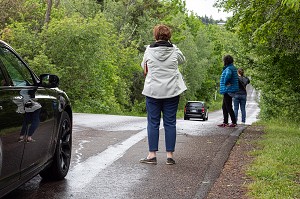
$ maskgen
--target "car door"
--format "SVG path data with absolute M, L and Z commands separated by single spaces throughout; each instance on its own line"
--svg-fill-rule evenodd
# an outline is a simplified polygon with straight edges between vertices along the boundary
M 0 113 L 1 125 L 1 129 L 0 134 L 2 142 L 2 171 L 0 180 L 3 185 L 10 179 L 12 183 L 16 179 L 15 176 L 31 176 L 44 162 L 48 160 L 50 147 L 53 141 L 53 135 L 55 122 L 54 117 L 54 112 L 56 101 L 55 96 L 51 95 L 51 90 L 37 86 L 37 80 L 35 76 L 17 54 L 11 48 L 4 46 L 0 46 L 0 65 L 2 65 L 2 71 L 6 82 L 6 86 L 2 86 L 1 91 L 1 96 L 0 105 L 2 109 Z M 27 142 L 26 139 L 19 140 L 20 135 L 24 133 L 24 138 L 27 138 L 29 132 L 33 132 L 32 137 L 36 142 Z
M 23 117 L 22 115 L 16 112 L 17 108 L 15 104 L 12 101 L 13 93 L 7 85 L 3 73 L 3 69 L 0 63 L 0 78 L 1 82 L 0 89 L 0 143 L 1 156 L 0 161 L 0 189 L 2 189 L 9 185 L 18 180 L 20 176 L 19 171 L 22 159 L 24 144 L 18 142 L 19 131 L 20 131 L 22 125 Z

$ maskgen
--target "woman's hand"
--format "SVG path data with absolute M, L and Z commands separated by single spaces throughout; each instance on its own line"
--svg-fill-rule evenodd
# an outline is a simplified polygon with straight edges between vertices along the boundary
M 144 69 L 144 77 L 146 77 L 148 72 L 148 69 L 147 62 L 145 62 Z

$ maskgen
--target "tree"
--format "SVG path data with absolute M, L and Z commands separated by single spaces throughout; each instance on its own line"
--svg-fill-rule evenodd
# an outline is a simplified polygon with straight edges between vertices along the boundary
M 52 6 L 52 0 L 47 0 L 47 7 L 45 17 L 45 24 L 48 24 L 50 22 L 50 18 Z
M 19 18 L 20 14 L 18 14 L 23 12 L 23 0 L 14 0 L 16 1 L 10 0 L 1 0 L 0 3 L 0 30 L 1 30 L 8 24 L 9 24 L 11 19 L 14 19 Z M 13 8 L 15 9 L 10 9 Z
M 179 68 L 185 79 L 188 89 L 181 99 L 180 104 L 182 108 L 186 100 L 197 99 L 213 100 L 215 87 L 218 81 L 220 62 L 223 51 L 233 46 L 228 44 L 222 45 L 221 41 L 232 36 L 225 33 L 225 29 L 213 28 L 219 26 L 205 26 L 196 15 L 188 15 L 185 6 L 185 1 L 179 0 L 115 0 L 111 1 L 85 0 L 70 0 L 66 1 L 54 0 L 28 0 L 20 2 L 20 6 L 11 11 L 11 18 L 4 17 L 0 19 L 6 23 L 1 30 L 1 38 L 13 45 L 26 61 L 39 73 L 51 72 L 57 74 L 61 80 L 60 86 L 68 92 L 76 111 L 102 113 L 121 113 L 131 111 L 145 112 L 144 98 L 141 93 L 144 79 L 140 63 L 146 46 L 154 41 L 152 30 L 155 25 L 162 23 L 172 27 L 172 42 L 180 48 L 186 57 L 187 62 Z M 13 1 L 5 0 L 8 4 L 13 5 Z M 6 4 L 0 4 L 2 7 Z
M 300 28 L 298 25 L 300 21 L 299 5 L 299 1 L 287 0 L 283 1 L 279 0 L 271 0 L 263 1 L 261 0 L 247 1 L 232 0 L 224 1 L 219 0 L 219 4 L 234 12 L 234 16 L 228 21 L 228 27 L 232 30 L 237 32 L 242 40 L 244 45 L 246 46 L 245 51 L 247 54 L 249 64 L 253 70 L 254 85 L 262 91 L 261 111 L 264 118 L 281 117 L 287 118 L 296 121 L 300 119 L 298 114 L 299 110 L 299 106 L 300 80 L 299 81 L 300 70 L 298 66 L 299 59 L 300 41 L 299 35 Z M 286 111 L 278 111 L 283 108 Z
M 74 103 L 80 111 L 97 112 L 108 112 L 121 111 L 115 95 L 115 90 L 119 81 L 117 60 L 118 54 L 122 54 L 120 46 L 118 45 L 118 39 L 113 32 L 113 27 L 100 15 L 91 20 L 74 16 L 70 18 L 66 18 L 62 20 L 53 20 L 49 25 L 48 29 L 43 32 L 43 36 L 45 41 L 45 53 L 56 67 L 61 77 L 61 86 L 66 90 L 72 90 L 70 96 Z

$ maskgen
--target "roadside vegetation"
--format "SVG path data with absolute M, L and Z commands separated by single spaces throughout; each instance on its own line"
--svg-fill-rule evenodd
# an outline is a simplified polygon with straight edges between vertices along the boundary
M 261 122 L 257 125 L 261 125 L 265 126 L 265 133 L 262 140 L 257 143 L 260 149 L 252 152 L 252 154 L 255 158 L 254 162 L 252 163 L 247 171 L 247 175 L 252 178 L 252 183 L 248 185 L 249 191 L 248 195 L 252 198 L 265 199 L 271 199 L 276 198 L 289 199 L 300 198 L 300 131 L 299 124 L 294 124 L 280 120 L 273 120 L 268 122 Z
M 258 143 L 261 149 L 253 152 L 255 158 L 254 162 L 248 169 L 247 174 L 254 181 L 248 186 L 249 190 L 249 196 L 252 198 L 265 199 L 282 198 L 300 198 L 300 128 L 299 124 L 300 118 L 300 78 L 299 57 L 300 39 L 298 35 L 300 27 L 297 25 L 300 21 L 300 11 L 299 13 L 300 2 L 296 0 L 269 0 L 265 1 L 259 0 L 250 1 L 238 0 L 218 0 L 218 6 L 225 8 L 229 11 L 233 11 L 233 17 L 228 20 L 226 24 L 227 28 L 237 33 L 239 38 L 242 43 L 243 49 L 240 54 L 245 62 L 243 65 L 247 66 L 247 74 L 251 73 L 252 85 L 261 92 L 259 104 L 261 109 L 260 115 L 261 123 L 265 128 L 266 133 L 262 140 Z
M 140 64 L 146 45 L 153 43 L 152 29 L 155 24 L 163 23 L 170 26 L 173 31 L 172 42 L 179 46 L 188 61 L 179 68 L 189 89 L 181 97 L 179 115 L 183 113 L 183 108 L 187 100 L 203 100 L 209 103 L 210 111 L 220 108 L 221 96 L 217 93 L 222 66 L 222 57 L 226 54 L 234 55 L 236 67 L 243 67 L 251 78 L 251 83 L 259 92 L 260 119 L 266 130 L 266 135 L 260 144 L 262 149 L 253 153 L 258 157 L 247 173 L 255 180 L 249 187 L 249 195 L 255 198 L 299 198 L 299 170 L 300 72 L 300 25 L 300 1 L 293 0 L 216 0 L 216 7 L 233 12 L 233 16 L 227 20 L 225 26 L 216 25 L 218 21 L 197 15 L 188 11 L 183 0 L 51 0 L 44 1 L 36 0 L 1 0 L 0 5 L 0 39 L 12 45 L 38 74 L 51 72 L 60 76 L 60 87 L 68 93 L 73 105 L 75 112 L 139 115 L 145 115 L 145 98 L 141 94 L 144 78 Z

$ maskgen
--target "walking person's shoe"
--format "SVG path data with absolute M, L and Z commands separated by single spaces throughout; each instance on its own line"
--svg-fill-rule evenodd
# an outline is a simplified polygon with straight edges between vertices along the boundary
M 172 165 L 175 164 L 175 160 L 172 158 L 167 158 L 166 164 L 168 165 Z
M 153 164 L 157 165 L 155 164 L 157 164 L 157 159 L 158 158 L 154 157 L 149 159 L 148 158 L 144 158 L 140 160 L 140 163 Z
M 26 140 L 26 142 L 35 142 L 35 140 L 30 136 L 28 136 Z
M 233 124 L 233 123 L 227 126 L 230 127 L 236 127 L 237 125 L 238 124 Z
M 23 142 L 24 140 L 24 136 L 20 136 L 18 140 L 18 142 Z
M 228 125 L 228 123 L 221 123 L 223 124 L 219 124 L 216 126 L 223 127 L 227 127 Z

